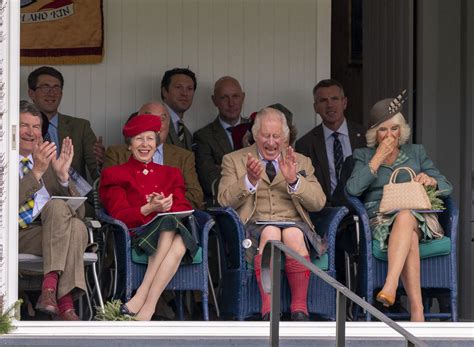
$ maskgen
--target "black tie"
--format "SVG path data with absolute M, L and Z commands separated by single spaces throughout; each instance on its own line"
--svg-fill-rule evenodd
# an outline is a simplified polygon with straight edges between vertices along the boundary
M 335 166 L 336 179 L 339 180 L 340 173 L 342 168 L 343 160 L 343 155 L 342 146 L 340 141 L 338 137 L 339 133 L 335 132 L 334 131 L 332 135 L 334 138 L 333 150 L 334 158 L 334 168 Z
M 276 172 L 275 167 L 272 160 L 268 160 L 266 166 L 266 173 L 270 181 L 271 182 L 272 182 L 276 175 Z

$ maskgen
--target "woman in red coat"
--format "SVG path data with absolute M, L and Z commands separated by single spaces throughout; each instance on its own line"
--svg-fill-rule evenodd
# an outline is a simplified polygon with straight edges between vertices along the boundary
M 185 187 L 183 178 L 179 169 L 153 163 L 152 158 L 159 143 L 160 117 L 153 115 L 137 115 L 124 126 L 123 132 L 132 154 L 127 163 L 107 168 L 102 171 L 99 193 L 104 207 L 111 216 L 122 221 L 129 227 L 133 240 L 133 246 L 137 252 L 146 253 L 149 257 L 147 269 L 142 283 L 131 300 L 121 306 L 121 313 L 135 316 L 139 320 L 150 320 L 155 311 L 155 307 L 161 294 L 176 272 L 181 262 L 191 262 L 198 248 L 197 242 L 178 217 L 173 214 L 156 217 L 158 213 L 187 211 L 193 209 L 185 197 Z

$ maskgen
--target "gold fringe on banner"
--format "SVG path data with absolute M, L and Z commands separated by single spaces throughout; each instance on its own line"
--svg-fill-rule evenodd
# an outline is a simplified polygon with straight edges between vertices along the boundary
M 63 65 L 86 64 L 96 64 L 101 63 L 103 59 L 103 55 L 86 55 L 82 56 L 75 56 L 53 57 L 20 57 L 20 64 L 25 66 L 30 65 Z

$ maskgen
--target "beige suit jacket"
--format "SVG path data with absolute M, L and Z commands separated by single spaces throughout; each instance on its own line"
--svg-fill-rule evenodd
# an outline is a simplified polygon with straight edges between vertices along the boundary
M 164 165 L 175 167 L 181 170 L 184 178 L 186 191 L 185 197 L 195 209 L 203 209 L 203 192 L 199 183 L 195 167 L 195 160 L 194 153 L 174 145 L 163 143 L 163 161 Z M 104 163 L 103 168 L 115 165 L 119 165 L 127 162 L 131 154 L 131 152 L 126 144 L 121 144 L 108 147 L 105 153 Z
M 252 194 L 247 188 L 245 183 L 247 155 L 250 153 L 258 159 L 257 148 L 255 144 L 251 146 L 228 154 L 223 157 L 222 168 L 222 175 L 218 191 L 218 201 L 221 206 L 230 206 L 236 210 L 244 224 L 250 221 L 257 208 L 256 203 L 258 194 L 272 194 L 272 200 L 276 205 L 281 204 L 279 210 L 285 210 L 296 209 L 301 219 L 309 225 L 314 232 L 314 227 L 309 217 L 308 211 L 312 212 L 321 210 L 325 206 L 326 198 L 321 186 L 314 175 L 314 169 L 309 158 L 296 153 L 297 161 L 297 170 L 299 178 L 299 183 L 295 192 L 292 192 L 280 171 L 271 183 L 264 171 L 258 184 L 256 193 Z M 284 199 L 282 194 L 289 194 L 292 199 Z

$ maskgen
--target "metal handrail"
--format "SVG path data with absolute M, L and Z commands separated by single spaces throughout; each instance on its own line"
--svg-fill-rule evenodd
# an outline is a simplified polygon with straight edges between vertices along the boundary
M 426 343 L 420 340 L 387 316 L 326 273 L 297 253 L 279 241 L 268 241 L 265 246 L 262 254 L 261 271 L 262 284 L 264 291 L 271 294 L 270 329 L 270 346 L 275 347 L 279 345 L 280 296 L 281 256 L 282 251 L 296 260 L 332 287 L 337 290 L 336 301 L 336 347 L 345 347 L 346 298 L 348 298 L 399 333 L 407 340 L 407 347 L 418 346 L 427 347 Z

